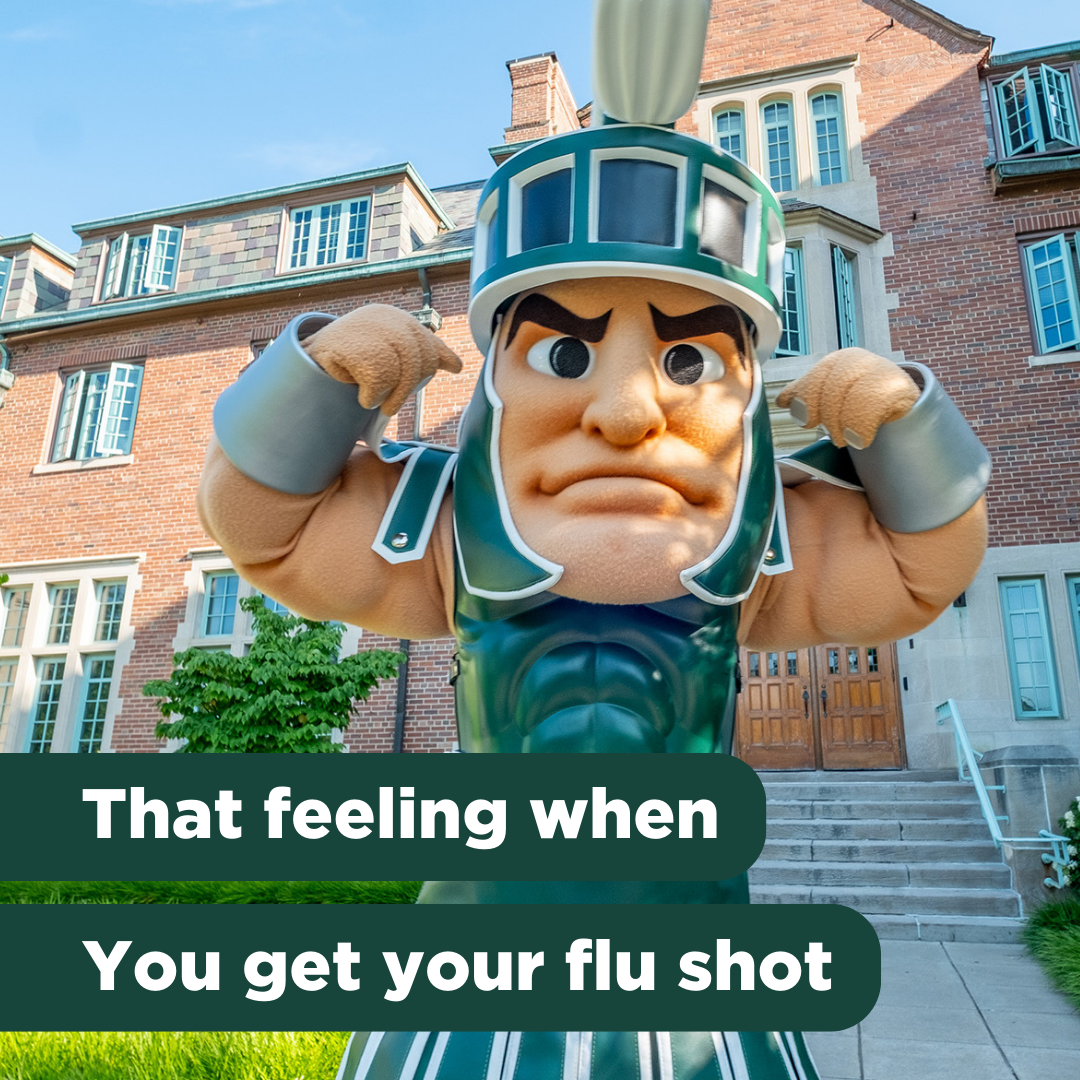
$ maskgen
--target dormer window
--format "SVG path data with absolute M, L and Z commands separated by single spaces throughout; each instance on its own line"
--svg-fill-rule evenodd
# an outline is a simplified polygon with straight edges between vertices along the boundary
M 1072 65 L 1061 70 L 1041 63 L 1038 67 L 1025 67 L 994 85 L 997 120 L 997 133 L 1003 156 L 1007 157 L 1057 151 L 1071 152 L 1080 146 Z
M 174 289 L 180 257 L 182 229 L 178 227 L 155 225 L 150 232 L 141 234 L 122 233 L 110 241 L 101 285 L 100 300 L 138 296 Z
M 371 199 L 367 196 L 290 210 L 288 245 L 286 249 L 286 268 L 290 270 L 308 269 L 364 259 L 366 255 L 371 205 Z

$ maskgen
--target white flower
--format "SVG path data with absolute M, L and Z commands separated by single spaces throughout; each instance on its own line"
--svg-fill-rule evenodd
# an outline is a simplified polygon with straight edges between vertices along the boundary
M 1078 855 L 1078 850 L 1076 845 L 1069 844 L 1067 848 L 1069 855 L 1074 858 Z
M 1071 828 L 1075 826 L 1076 822 L 1076 816 L 1072 810 L 1067 810 L 1064 816 L 1065 821 L 1067 826 Z

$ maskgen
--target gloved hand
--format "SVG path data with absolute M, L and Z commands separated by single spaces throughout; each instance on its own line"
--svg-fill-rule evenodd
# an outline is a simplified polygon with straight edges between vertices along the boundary
M 910 376 L 893 362 L 860 348 L 846 348 L 827 355 L 805 375 L 784 388 L 776 399 L 777 405 L 789 409 L 793 419 L 803 427 L 824 426 L 835 446 L 863 449 L 870 445 L 882 425 L 905 416 L 919 398 L 920 390 Z
M 304 349 L 327 373 L 340 382 L 357 384 L 359 405 L 368 409 L 378 408 L 387 416 L 393 416 L 410 396 L 439 370 L 457 373 L 462 369 L 462 360 L 433 333 L 404 311 L 387 305 L 365 305 L 321 329 L 303 342 Z

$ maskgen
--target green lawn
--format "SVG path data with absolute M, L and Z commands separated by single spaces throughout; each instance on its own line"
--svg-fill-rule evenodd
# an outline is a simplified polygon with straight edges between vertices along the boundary
M 298 904 L 331 903 L 336 904 L 413 903 L 421 885 L 420 881 L 195 881 L 183 882 L 161 881 L 99 881 L 0 881 L 0 903 L 114 903 L 273 904 Z
M 1080 1010 L 1080 898 L 1071 897 L 1065 900 L 1046 905 L 1032 915 L 1025 929 L 1024 934 L 1027 945 L 1062 991 L 1070 997 L 1076 1007 Z
M 0 1033 L 0 1080 L 334 1080 L 349 1033 L 248 1033 L 174 1032 L 125 1033 L 94 1032 Z
M 0 1080 L 334 1080 L 349 1033 L 112 1032 L 0 1032 Z M 232 904 L 271 903 L 413 903 L 422 882 L 366 881 L 333 882 L 277 881 L 180 882 L 160 881 L 128 882 L 0 881 L 0 903 L 21 904 L 227 903 Z

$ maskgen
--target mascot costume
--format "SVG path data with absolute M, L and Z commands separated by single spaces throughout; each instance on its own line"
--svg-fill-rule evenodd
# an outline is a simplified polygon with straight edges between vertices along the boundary
M 778 399 L 804 424 L 829 435 L 789 458 L 774 460 L 761 368 L 779 341 L 784 232 L 781 204 L 759 175 L 713 146 L 673 130 L 697 94 L 709 0 L 597 0 L 594 125 L 529 145 L 499 167 L 479 198 L 469 322 L 486 364 L 461 421 L 458 450 L 382 440 L 387 421 L 436 371 L 458 372 L 461 362 L 435 335 L 395 308 L 367 305 L 339 319 L 317 314 L 298 317 L 219 401 L 200 496 L 201 519 L 244 577 L 294 610 L 403 638 L 455 636 L 457 729 L 463 752 L 729 752 L 732 744 L 737 648 L 789 649 L 827 641 L 888 641 L 925 627 L 971 582 L 984 550 L 988 456 L 929 370 L 849 348 L 825 358 Z M 338 1080 L 815 1080 L 817 1075 L 800 1034 L 768 1032 L 403 1032 L 354 1034 Z M 722 882 L 427 882 L 420 903 L 746 903 L 746 875 Z

